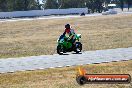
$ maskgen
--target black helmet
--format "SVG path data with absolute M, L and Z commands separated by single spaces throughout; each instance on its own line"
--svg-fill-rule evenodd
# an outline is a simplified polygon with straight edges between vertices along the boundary
M 66 29 L 70 29 L 70 24 L 66 24 L 65 27 Z

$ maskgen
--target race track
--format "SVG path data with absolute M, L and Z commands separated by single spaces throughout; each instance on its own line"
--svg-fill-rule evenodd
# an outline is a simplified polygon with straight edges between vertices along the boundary
M 28 18 L 29 17 L 25 18 L 19 18 L 5 19 L 0 19 L 0 22 L 10 22 L 23 21 L 27 21 L 38 20 L 51 19 L 61 19 L 74 18 L 78 18 L 83 16 L 77 15 L 69 15 L 59 16 L 61 15 L 56 16 L 52 15 L 54 16 L 44 16 L 40 17 Z M 93 14 L 86 14 L 85 17 L 98 16 L 105 16 L 101 14 L 103 13 L 95 13 Z M 118 14 L 132 14 L 131 10 L 130 12 L 118 12 Z
M 45 69 L 49 68 L 64 67 L 70 66 L 83 65 L 97 63 L 110 62 L 114 61 L 131 60 L 132 58 L 132 47 L 128 47 L 130 48 L 122 48 L 112 49 L 104 50 L 90 51 L 86 51 L 81 53 L 83 54 L 77 54 L 71 53 L 64 55 L 60 55 L 56 54 L 52 55 L 33 56 L 29 57 L 13 58 L 5 59 L 0 59 L 0 73 L 4 73 L 20 71 L 32 70 Z
M 79 15 L 66 15 L 62 16 L 64 15 L 60 16 L 61 15 L 56 16 L 52 15 L 54 16 L 44 16 L 40 17 L 28 18 L 29 17 L 25 18 L 19 18 L 5 19 L 0 19 L 0 22 L 10 22 L 23 21 L 27 21 L 38 20 L 51 19 L 61 19 L 74 18 L 83 17 Z M 89 17 L 92 16 L 102 16 L 102 14 L 96 13 L 94 14 L 90 14 L 84 15 Z

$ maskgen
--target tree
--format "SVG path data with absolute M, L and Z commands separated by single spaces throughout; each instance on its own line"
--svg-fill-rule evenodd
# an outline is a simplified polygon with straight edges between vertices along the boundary
M 33 10 L 40 9 L 39 0 L 35 1 L 37 0 L 0 0 L 0 11 L 22 11 Z
M 103 9 L 103 5 L 104 1 L 102 0 L 85 0 L 86 4 L 86 6 L 87 6 L 89 10 L 91 10 L 92 13 L 97 12 L 101 13 Z
M 86 0 L 86 6 L 87 6 L 89 10 L 91 10 L 92 13 L 94 13 L 96 9 L 95 8 L 95 1 L 93 0 Z
M 60 3 L 61 1 L 61 8 L 81 8 L 86 7 L 85 2 L 85 0 L 59 0 Z
M 36 10 L 40 9 L 38 2 L 35 0 L 29 0 L 28 5 L 28 10 Z
M 37 0 L 37 3 L 38 9 L 41 9 L 41 4 L 40 6 L 39 0 Z
M 46 9 L 57 9 L 55 8 L 59 9 L 62 8 L 60 9 L 69 8 L 78 8 L 85 7 L 85 3 L 83 2 L 86 0 L 43 0 L 44 6 L 42 6 Z
M 123 12 L 124 5 L 124 1 L 123 0 L 119 0 L 120 4 L 120 6 Z
M 126 1 L 128 5 L 128 12 L 130 7 L 132 4 L 132 0 L 126 0 Z
M 101 13 L 103 9 L 103 5 L 102 7 L 103 1 L 101 0 L 96 0 L 94 1 L 95 3 L 94 2 L 96 11 L 97 12 Z
M 28 0 L 24 0 L 24 9 L 25 11 L 28 10 L 28 5 L 29 1 Z
M 15 5 L 13 4 L 14 2 L 14 0 L 7 0 L 6 5 L 6 11 L 13 11 Z
M 0 11 L 7 11 L 7 0 L 0 0 Z
M 46 0 L 42 1 L 45 2 L 44 7 L 46 9 L 57 9 L 58 7 L 58 5 L 57 0 L 47 0 L 45 1 Z

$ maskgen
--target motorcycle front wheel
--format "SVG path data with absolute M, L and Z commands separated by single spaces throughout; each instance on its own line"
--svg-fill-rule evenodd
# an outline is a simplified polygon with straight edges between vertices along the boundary
M 80 42 L 76 42 L 75 46 L 76 44 L 76 48 L 75 52 L 78 53 L 82 51 L 82 44 Z
M 57 52 L 59 55 L 63 55 L 63 47 L 60 45 L 58 45 L 57 48 Z

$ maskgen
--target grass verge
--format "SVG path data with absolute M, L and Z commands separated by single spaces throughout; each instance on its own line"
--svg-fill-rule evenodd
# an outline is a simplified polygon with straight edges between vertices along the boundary
M 66 23 L 70 23 L 75 30 L 76 33 L 82 34 L 82 38 L 81 41 L 83 45 L 83 50 L 99 50 L 103 49 L 120 48 L 132 47 L 132 15 L 127 15 L 123 14 L 125 15 L 110 15 L 106 16 L 88 17 L 71 18 L 63 19 L 51 19 L 37 20 L 27 21 L 7 22 L 3 22 L 5 23 L 0 22 L 0 58 L 17 57 L 40 55 L 54 54 L 56 51 L 57 42 L 56 41 L 58 37 L 62 34 L 64 30 L 64 26 Z
M 14 73 L 0 74 L 0 88 L 94 88 L 92 87 L 97 88 L 130 88 L 132 87 L 132 83 L 130 84 L 90 84 L 82 86 L 79 86 L 76 82 L 75 77 L 76 79 L 77 68 L 80 66 L 75 66 L 77 67 L 60 68 L 51 69 L 43 70 L 34 71 L 18 72 Z M 132 60 L 130 60 L 128 61 L 112 62 L 110 63 L 94 64 L 82 66 L 84 68 L 86 68 L 87 72 L 87 73 L 102 74 L 130 74 L 132 77 Z

